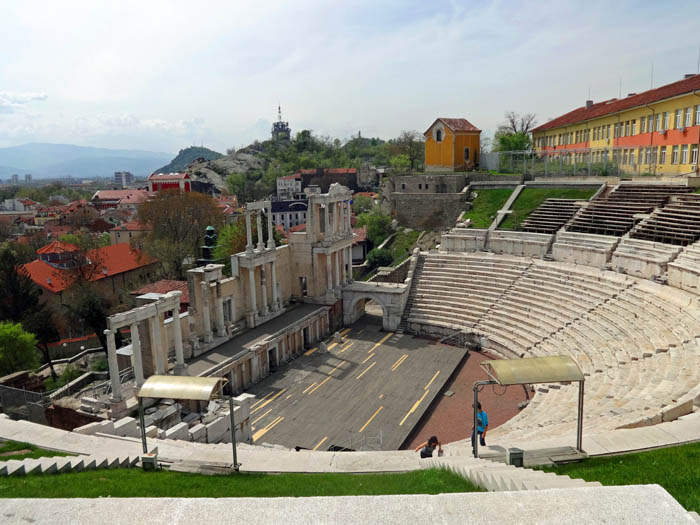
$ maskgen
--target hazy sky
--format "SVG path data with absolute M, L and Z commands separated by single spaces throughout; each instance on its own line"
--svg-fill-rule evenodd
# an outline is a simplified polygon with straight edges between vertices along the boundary
M 595 101 L 618 96 L 621 80 L 623 94 L 649 89 L 652 62 L 656 87 L 698 70 L 700 2 L 617 1 L 556 2 L 424 1 L 225 1 L 30 1 L 0 0 L 0 147 L 38 141 L 171 152 L 196 143 L 220 150 L 267 137 L 279 103 L 294 132 L 304 128 L 343 139 L 357 133 L 389 139 L 405 129 L 425 130 L 437 116 L 464 117 L 491 134 L 508 110 L 536 113 L 540 123 L 583 104 L 589 93 Z

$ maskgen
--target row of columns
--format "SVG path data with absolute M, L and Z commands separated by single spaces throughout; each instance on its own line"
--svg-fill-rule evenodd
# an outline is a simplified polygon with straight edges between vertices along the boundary
M 326 234 L 345 233 L 349 233 L 352 231 L 351 222 L 351 210 L 349 201 L 338 201 L 334 202 L 326 203 L 325 224 L 325 230 Z
M 161 325 L 161 312 L 155 316 L 148 318 L 150 338 L 151 354 L 155 359 L 155 373 L 161 375 L 167 373 L 167 355 L 163 345 Z M 116 331 L 108 329 L 103 331 L 106 337 L 108 362 L 112 391 L 111 402 L 118 402 L 122 400 L 122 393 L 116 345 Z M 134 375 L 137 386 L 142 386 L 145 380 L 140 336 L 138 322 L 134 322 L 130 326 L 132 345 L 132 363 L 134 370 Z M 184 374 L 185 366 L 180 317 L 178 309 L 172 309 L 172 326 L 176 359 L 175 368 L 175 375 Z
M 276 260 L 270 263 L 262 263 L 248 268 L 250 294 L 249 301 L 251 313 L 258 313 L 257 302 L 257 297 L 255 277 L 255 268 L 260 266 L 261 272 L 261 308 L 260 312 L 262 316 L 266 316 L 270 310 L 270 305 L 268 305 L 267 290 L 267 272 L 266 268 L 268 264 L 270 265 L 271 295 L 271 307 L 272 311 L 276 311 L 281 307 L 279 293 L 277 285 Z
M 262 209 L 252 210 L 246 209 L 245 214 L 247 240 L 246 249 L 246 253 L 250 254 L 256 251 L 263 251 L 265 248 L 263 237 L 262 218 Z M 267 222 L 268 236 L 267 249 L 271 250 L 275 248 L 275 245 L 273 233 L 273 224 L 272 219 L 271 206 L 267 206 Z M 257 246 L 254 246 L 253 241 L 251 221 L 251 214 L 256 213 L 257 237 Z
M 211 328 L 211 316 L 209 304 L 210 297 L 211 285 L 209 281 L 204 280 L 201 282 L 202 304 L 202 318 L 204 334 L 203 335 L 205 343 L 211 343 L 213 340 L 213 334 Z M 215 321 L 215 325 L 218 337 L 223 337 L 226 331 L 225 327 L 224 312 L 224 300 L 219 283 L 217 283 L 214 301 Z
M 351 263 L 352 259 L 351 246 L 348 246 L 327 254 L 326 255 L 327 289 L 329 290 L 340 287 L 341 284 L 346 284 L 352 281 L 352 272 Z M 335 255 L 335 269 L 332 268 L 332 264 L 333 255 Z

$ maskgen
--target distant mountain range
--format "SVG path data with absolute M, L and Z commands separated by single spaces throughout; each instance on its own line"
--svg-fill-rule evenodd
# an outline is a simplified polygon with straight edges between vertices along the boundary
M 77 178 L 110 177 L 116 171 L 128 171 L 137 176 L 146 176 L 170 161 L 174 156 L 168 153 L 134 150 L 125 150 L 87 147 L 63 144 L 31 143 L 23 145 L 5 148 L 0 148 L 0 178 L 7 178 L 16 173 L 22 181 L 25 173 L 30 173 L 35 178 L 64 177 L 70 175 Z

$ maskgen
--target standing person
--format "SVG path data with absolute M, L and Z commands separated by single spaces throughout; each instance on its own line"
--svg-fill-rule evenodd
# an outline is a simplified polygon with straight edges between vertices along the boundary
M 438 455 L 442 455 L 442 451 L 441 444 L 436 436 L 431 436 L 427 441 L 418 446 L 415 450 L 416 452 L 420 450 L 420 458 L 431 458 L 436 447 L 438 448 Z
M 479 436 L 480 446 L 486 446 L 485 440 L 486 434 L 488 427 L 488 417 L 486 411 L 482 410 L 481 402 L 477 402 L 477 427 L 476 431 Z M 475 434 L 473 426 L 471 436 L 472 448 L 474 445 Z

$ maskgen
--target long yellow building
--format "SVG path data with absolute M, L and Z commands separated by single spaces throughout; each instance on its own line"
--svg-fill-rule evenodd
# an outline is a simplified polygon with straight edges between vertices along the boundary
M 637 94 L 633 93 L 622 99 L 613 99 L 597 103 L 588 100 L 585 106 L 579 107 L 532 130 L 534 150 L 539 154 L 561 157 L 568 163 L 614 163 L 625 173 L 690 174 L 698 171 L 698 151 L 700 144 L 700 75 L 687 75 L 682 80 Z

